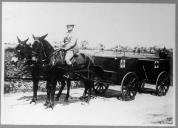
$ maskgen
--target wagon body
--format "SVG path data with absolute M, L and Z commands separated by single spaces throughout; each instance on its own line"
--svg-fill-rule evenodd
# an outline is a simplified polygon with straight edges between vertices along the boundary
M 123 78 L 126 74 L 128 72 L 136 72 L 137 74 L 138 70 L 138 59 L 136 58 L 120 57 L 106 57 L 96 56 L 94 59 L 94 64 L 100 67 L 104 71 L 104 75 L 103 75 L 102 79 L 105 79 L 104 80 L 114 84 L 121 84 L 121 82 Z
M 135 96 L 137 91 L 141 92 L 141 90 L 143 90 L 145 82 L 146 83 L 153 84 L 157 85 L 156 86 L 155 92 L 159 95 L 166 95 L 167 91 L 168 91 L 170 82 L 171 66 L 172 62 L 168 59 L 161 59 L 157 57 L 148 58 L 148 57 L 134 57 L 121 56 L 117 57 L 101 56 L 95 56 L 94 59 L 94 63 L 99 69 L 103 71 L 99 80 L 101 82 L 105 82 L 110 84 L 121 85 L 121 90 L 123 95 L 126 95 L 123 93 L 128 93 L 132 92 L 134 94 L 125 94 L 128 95 L 134 95 L 129 97 L 133 97 Z M 99 92 L 103 92 L 100 89 Z M 106 91 L 105 89 L 104 92 Z

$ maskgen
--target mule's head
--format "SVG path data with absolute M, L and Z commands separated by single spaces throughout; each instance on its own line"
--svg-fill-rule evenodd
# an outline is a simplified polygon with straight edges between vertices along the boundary
M 30 59 L 30 58 L 31 52 L 30 54 L 31 50 L 30 44 L 27 44 L 27 42 L 29 38 L 27 38 L 27 39 L 23 41 L 18 38 L 20 37 L 17 37 L 18 43 L 18 44 L 15 49 L 15 54 L 12 58 L 11 61 L 12 63 L 16 63 L 20 60 L 26 59 Z
M 32 60 L 36 62 L 40 60 L 45 58 L 46 56 L 46 52 L 48 51 L 44 51 L 46 50 L 45 47 L 45 45 L 47 44 L 43 43 L 47 41 L 45 39 L 48 34 L 45 35 L 40 37 L 36 37 L 33 35 L 32 34 L 34 41 L 32 45 Z

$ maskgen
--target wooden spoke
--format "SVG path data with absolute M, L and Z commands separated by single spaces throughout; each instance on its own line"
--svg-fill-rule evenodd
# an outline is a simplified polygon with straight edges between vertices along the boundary
M 95 93 L 100 95 L 105 93 L 107 90 L 109 85 L 98 81 L 99 82 L 95 82 L 94 84 L 94 88 L 93 89 Z
M 127 100 L 130 99 L 134 99 L 135 95 L 136 97 L 138 82 L 138 78 L 136 74 L 132 72 L 128 72 L 124 77 L 122 80 L 121 85 L 121 90 L 123 97 L 127 99 Z
M 170 83 L 169 77 L 167 72 L 165 71 L 164 71 L 160 73 L 157 78 L 156 85 L 156 94 L 159 96 L 165 96 L 167 93 L 169 89 Z

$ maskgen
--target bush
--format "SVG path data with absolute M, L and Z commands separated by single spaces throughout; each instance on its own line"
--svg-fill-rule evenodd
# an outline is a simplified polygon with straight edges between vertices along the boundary
M 24 77 L 25 78 L 30 77 L 30 72 L 27 73 L 29 74 L 17 74 L 22 70 L 22 66 L 24 63 L 23 61 L 19 61 L 16 65 L 11 64 L 11 59 L 14 55 L 14 49 L 12 48 L 7 48 L 5 51 L 5 60 L 4 64 L 5 72 L 4 71 L 5 81 L 7 77 L 8 78 L 14 78 L 12 77 L 20 78 Z M 4 93 L 16 92 L 20 91 L 24 92 L 29 91 L 33 91 L 33 82 L 30 80 L 26 81 L 18 79 L 14 80 L 13 79 L 9 79 L 9 80 L 4 82 Z M 46 81 L 40 81 L 38 91 L 46 92 Z M 76 88 L 80 86 L 79 83 L 80 82 L 72 82 L 71 84 L 71 88 Z M 56 90 L 59 90 L 60 86 L 60 84 L 57 84 L 57 86 Z M 65 88 L 66 90 L 66 85 Z
M 4 93 L 9 93 L 10 91 L 11 90 L 9 85 L 5 85 L 7 86 L 4 86 Z

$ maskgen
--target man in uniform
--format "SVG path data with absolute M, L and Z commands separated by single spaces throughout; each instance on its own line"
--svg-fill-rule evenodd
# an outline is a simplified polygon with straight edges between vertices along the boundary
M 77 37 L 76 38 L 75 33 L 73 31 L 75 25 L 74 24 L 70 24 L 66 26 L 67 28 L 67 32 L 64 38 L 63 43 L 62 50 L 63 48 L 66 52 L 65 60 L 68 66 L 69 64 L 69 67 L 72 63 L 71 60 L 74 54 L 75 49 L 76 51 L 77 41 L 78 40 Z

